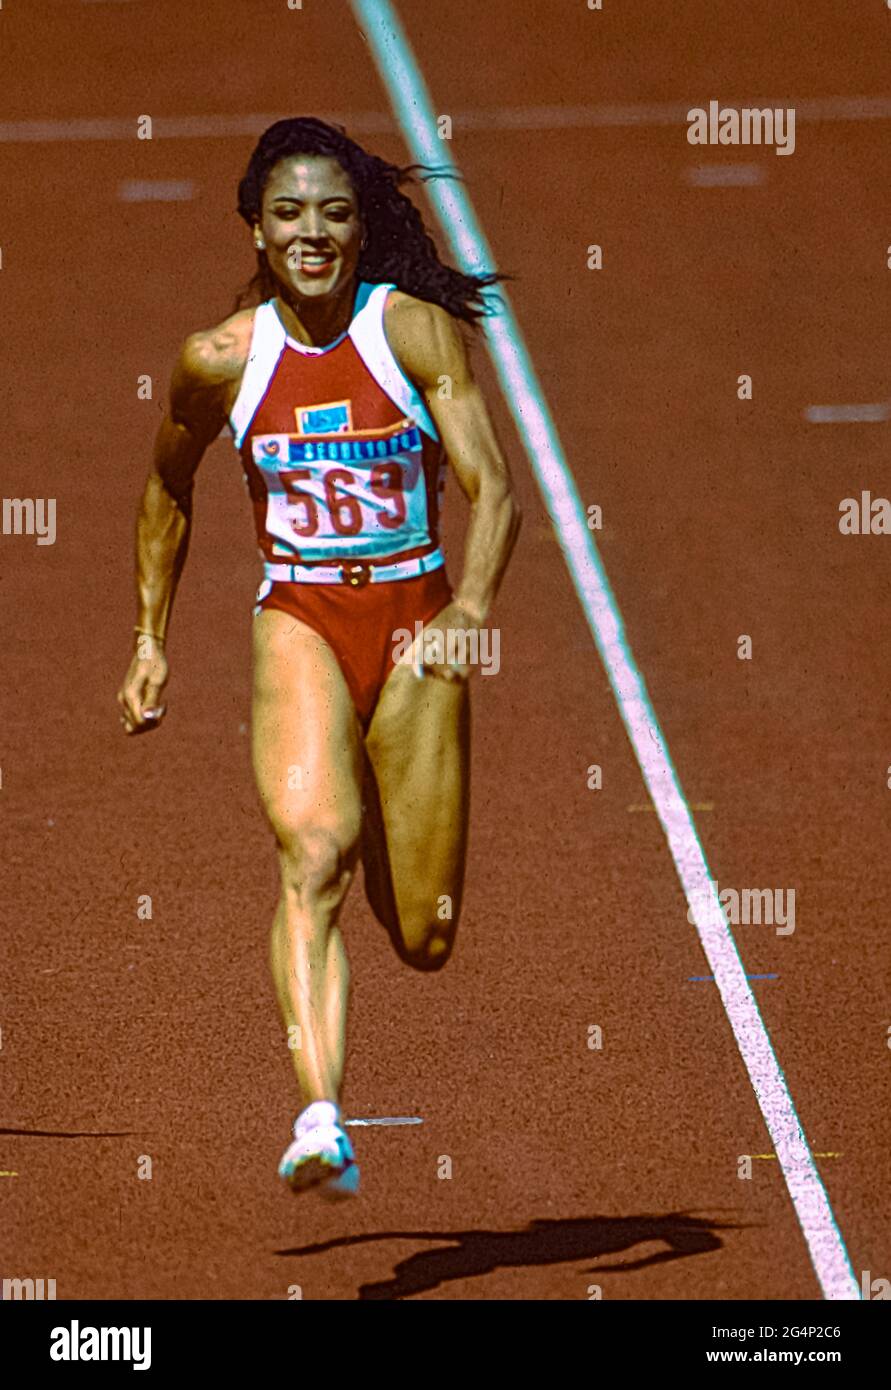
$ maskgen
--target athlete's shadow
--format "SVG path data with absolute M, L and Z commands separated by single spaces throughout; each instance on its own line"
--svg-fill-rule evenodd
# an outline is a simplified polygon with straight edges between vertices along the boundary
M 603 1257 L 658 1240 L 668 1247 L 627 1263 L 590 1265 L 582 1272 L 593 1274 L 628 1271 L 722 1249 L 723 1243 L 716 1231 L 742 1229 L 741 1224 L 697 1217 L 686 1213 L 661 1215 L 534 1220 L 520 1231 L 399 1231 L 348 1237 L 277 1252 L 280 1256 L 308 1255 L 370 1242 L 413 1239 L 449 1242 L 444 1247 L 416 1252 L 395 1265 L 392 1278 L 359 1287 L 359 1300 L 404 1298 L 435 1289 L 451 1281 L 486 1275 L 497 1269 L 554 1265 Z

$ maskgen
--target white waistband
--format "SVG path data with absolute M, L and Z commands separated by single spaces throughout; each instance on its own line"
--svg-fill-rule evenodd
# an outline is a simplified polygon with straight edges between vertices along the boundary
M 382 582 L 413 578 L 440 568 L 444 563 L 444 557 L 440 548 L 425 555 L 389 564 L 375 564 L 361 560 L 346 561 L 342 564 L 325 566 L 292 565 L 268 562 L 264 563 L 264 577 L 273 582 L 332 584 L 345 584 L 355 587 L 362 587 L 370 582 Z

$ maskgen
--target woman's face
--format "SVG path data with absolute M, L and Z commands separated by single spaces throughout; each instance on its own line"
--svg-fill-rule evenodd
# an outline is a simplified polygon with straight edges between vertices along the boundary
M 323 299 L 343 289 L 355 276 L 359 260 L 362 230 L 357 197 L 347 173 L 333 157 L 309 155 L 285 158 L 274 167 L 264 190 L 261 219 L 254 230 L 255 244 L 263 241 L 271 272 L 292 294 L 305 299 Z

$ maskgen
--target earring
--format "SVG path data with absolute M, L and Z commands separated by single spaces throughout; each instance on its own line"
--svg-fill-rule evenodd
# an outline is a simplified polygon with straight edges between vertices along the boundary
M 265 250 L 265 242 L 261 240 L 255 240 L 255 248 L 259 251 Z

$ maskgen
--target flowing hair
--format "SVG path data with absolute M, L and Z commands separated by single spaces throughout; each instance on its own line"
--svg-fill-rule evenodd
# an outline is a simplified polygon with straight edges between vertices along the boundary
M 369 153 L 347 136 L 343 129 L 310 117 L 279 120 L 264 132 L 254 150 L 238 189 L 238 214 L 252 227 L 261 216 L 263 191 L 275 165 L 286 158 L 302 155 L 320 155 L 336 159 L 350 179 L 358 200 L 365 238 L 358 265 L 358 277 L 373 283 L 391 283 L 413 296 L 439 305 L 456 318 L 472 325 L 493 310 L 483 291 L 508 277 L 498 274 L 468 275 L 443 263 L 415 205 L 401 190 L 403 184 L 414 182 L 417 172 L 425 179 L 440 176 L 437 171 L 422 165 L 397 166 Z M 278 284 L 271 272 L 265 252 L 257 250 L 257 271 L 237 297 L 236 309 L 270 299 L 278 292 Z

